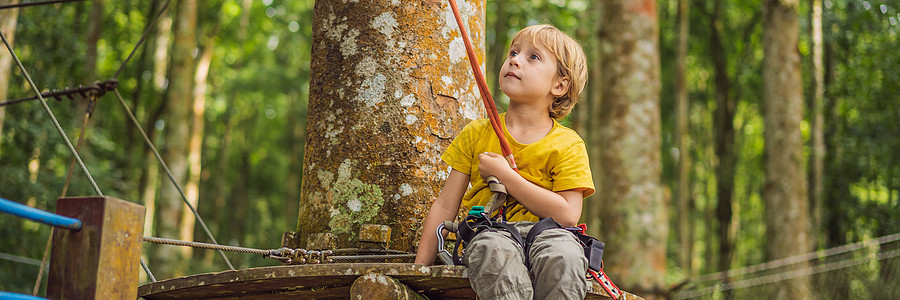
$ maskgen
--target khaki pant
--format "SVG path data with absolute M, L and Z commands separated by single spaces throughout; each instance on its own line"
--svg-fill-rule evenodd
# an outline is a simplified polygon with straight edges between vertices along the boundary
M 471 285 L 481 299 L 584 299 L 587 291 L 587 283 L 585 276 L 588 262 L 584 255 L 582 247 L 573 233 L 563 229 L 548 229 L 536 237 L 530 249 L 529 257 L 531 264 L 531 271 L 524 264 L 524 255 L 522 246 L 512 239 L 510 234 L 501 230 L 492 232 L 484 231 L 475 236 L 465 249 L 463 260 L 467 266 Z M 535 222 L 517 222 L 512 223 L 524 239 Z

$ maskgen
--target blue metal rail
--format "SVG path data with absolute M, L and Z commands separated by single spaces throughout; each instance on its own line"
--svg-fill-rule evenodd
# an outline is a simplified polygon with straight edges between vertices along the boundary
M 32 220 L 36 222 L 42 223 L 53 226 L 65 228 L 73 230 L 80 230 L 82 226 L 82 222 L 77 219 L 63 216 L 37 209 L 12 201 L 0 198 L 0 212 L 4 212 L 16 216 Z
M 38 297 L 34 296 L 15 293 L 7 292 L 0 291 L 0 300 L 46 300 L 46 298 Z

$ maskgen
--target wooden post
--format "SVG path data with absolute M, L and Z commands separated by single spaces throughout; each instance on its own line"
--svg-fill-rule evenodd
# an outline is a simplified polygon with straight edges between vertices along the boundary
M 82 198 L 59 198 L 56 214 L 80 219 L 83 225 L 80 231 L 60 229 L 54 233 L 47 293 L 48 298 L 55 299 L 136 299 L 137 291 L 145 209 L 140 205 L 109 197 L 86 197 Z

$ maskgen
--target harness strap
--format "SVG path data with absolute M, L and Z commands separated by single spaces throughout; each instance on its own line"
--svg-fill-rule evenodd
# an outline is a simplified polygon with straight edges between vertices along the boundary
M 529 255 L 531 246 L 534 240 L 539 234 L 548 229 L 563 228 L 557 222 L 550 217 L 541 219 L 541 220 L 534 225 L 533 226 L 526 237 L 526 242 L 524 247 L 525 259 L 525 264 L 529 271 L 531 267 Z
M 489 189 L 492 193 L 492 196 L 485 208 L 486 216 L 490 217 L 493 216 L 495 211 L 500 210 L 504 203 L 507 201 L 508 195 L 507 189 L 505 187 L 495 176 L 488 176 L 485 180 L 488 184 Z M 505 220 L 506 218 L 502 210 L 498 216 L 501 220 Z
M 452 256 L 453 262 L 459 265 L 464 265 L 459 255 L 459 249 L 461 245 L 465 246 L 472 241 L 475 236 L 485 230 L 493 232 L 500 230 L 504 230 L 510 233 L 510 238 L 524 248 L 526 245 L 520 233 L 513 225 L 503 222 L 494 222 L 487 218 L 485 212 L 480 216 L 469 215 L 460 222 L 456 232 L 458 239 L 453 251 Z M 527 262 L 527 252 L 525 258 Z
M 584 249 L 585 255 L 588 260 L 588 272 L 603 288 L 612 299 L 619 299 L 622 294 L 621 290 L 615 285 L 602 269 L 602 255 L 605 244 L 594 238 L 585 234 L 585 226 L 569 228 L 564 228 L 556 222 L 552 218 L 548 217 L 541 220 L 533 226 L 526 237 L 525 250 L 525 264 L 530 270 L 531 266 L 529 259 L 529 250 L 534 240 L 539 234 L 548 229 L 562 228 L 571 231 L 578 238 Z
M 603 288 L 611 298 L 616 299 L 620 299 L 622 295 L 621 291 L 609 278 L 601 268 L 600 270 L 596 271 L 592 270 L 588 270 L 588 271 L 593 279 L 600 283 Z

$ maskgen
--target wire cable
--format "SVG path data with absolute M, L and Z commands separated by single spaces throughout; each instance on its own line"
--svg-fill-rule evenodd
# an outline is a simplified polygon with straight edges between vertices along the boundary
M 5 35 L 0 30 L 0 37 L 26 79 L 38 96 L 41 104 L 47 114 L 58 132 L 65 142 L 70 151 L 74 156 L 82 170 L 89 180 L 96 193 L 102 197 L 104 196 L 72 144 L 56 119 L 52 111 L 41 94 L 41 93 L 22 63 L 15 52 L 11 44 Z
M 113 78 L 117 79 L 124 68 L 133 56 L 137 50 L 143 43 L 149 35 L 154 27 L 153 27 L 162 15 L 167 9 L 171 0 L 167 0 L 160 9 L 160 10 L 156 16 L 153 20 L 147 27 L 139 40 L 133 49 L 128 56 L 122 63 L 119 68 L 114 75 Z
M 4 5 L 0 6 L 0 10 L 14 8 L 18 8 L 31 6 L 35 6 L 51 4 L 55 4 L 73 2 L 87 1 L 85 0 L 53 0 L 49 1 L 42 1 L 22 3 Z
M 746 288 L 783 281 L 796 278 L 842 269 L 867 263 L 873 261 L 872 257 L 863 257 L 859 258 L 843 260 L 806 268 L 763 276 L 727 283 L 718 284 L 708 287 L 686 292 L 678 295 L 676 299 L 687 299 L 714 293 L 718 291 L 722 291 Z M 880 261 L 900 256 L 900 249 L 876 254 L 874 260 Z
M 879 237 L 878 238 L 840 246 L 793 256 L 768 262 L 727 271 L 707 274 L 698 276 L 691 279 L 694 283 L 700 283 L 708 281 L 717 280 L 745 275 L 773 269 L 783 267 L 789 265 L 818 259 L 836 255 L 860 249 L 893 242 L 900 240 L 900 233 Z
M 124 100 L 117 88 L 114 91 L 121 105 L 132 122 L 138 129 L 147 145 L 153 153 L 163 168 L 168 177 L 175 187 L 184 202 L 192 212 L 200 224 L 205 233 L 214 244 L 218 244 L 208 227 L 195 208 L 189 202 L 182 188 L 177 182 L 168 166 L 161 156 L 158 150 L 152 142 Z M 220 249 L 219 251 L 221 255 L 230 269 L 235 271 L 235 269 L 230 261 Z

